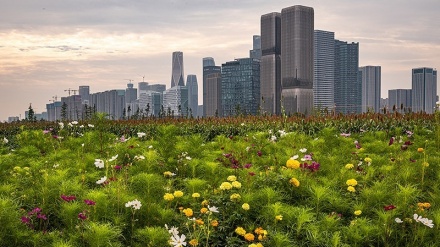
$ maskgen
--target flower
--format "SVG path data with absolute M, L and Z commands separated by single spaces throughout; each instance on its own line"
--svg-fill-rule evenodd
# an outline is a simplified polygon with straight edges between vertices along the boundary
M 169 171 L 166 171 L 163 173 L 164 177 L 171 177 L 176 175 L 176 174 Z
M 198 193 L 193 193 L 192 196 L 194 198 L 199 198 L 200 196 L 200 194 Z
M 302 154 L 303 153 L 307 152 L 307 148 L 302 148 L 299 150 Z
M 212 222 L 211 220 L 211 226 L 216 227 L 217 227 L 219 223 L 218 222 L 217 220 L 213 220 Z
M 114 161 L 118 158 L 118 154 L 114 155 L 116 156 L 112 156 L 112 158 L 108 161 L 110 162 Z
M 197 246 L 198 244 L 198 240 L 196 239 L 191 239 L 193 240 L 189 241 L 189 244 L 192 246 Z
M 62 129 L 64 128 L 64 123 L 63 122 L 59 122 L 59 128 Z
M 183 196 L 185 194 L 181 191 L 180 190 L 176 191 L 173 193 L 174 197 L 178 198 Z
M 293 178 L 292 177 L 289 181 L 290 183 L 296 187 L 299 187 L 300 186 L 300 182 L 297 180 L 299 179 Z
M 220 189 L 223 190 L 229 190 L 233 187 L 231 183 L 227 182 L 223 182 L 220 186 Z
M 236 176 L 232 175 L 231 175 L 227 177 L 227 180 L 231 182 L 236 181 L 237 180 Z
M 235 193 L 231 195 L 230 198 L 231 201 L 236 202 L 240 200 L 241 198 L 241 196 L 239 194 Z
M 260 151 L 261 150 L 257 151 L 257 156 L 261 157 L 262 156 L 262 152 Z
M 10 141 L 5 137 L 3 139 L 3 143 L 6 144 Z
M 432 220 L 430 220 L 427 218 L 422 218 L 424 217 L 417 215 L 419 214 L 414 214 L 414 216 L 413 217 L 416 222 L 420 222 L 425 225 L 431 228 L 433 228 L 434 224 L 433 225 Z
M 201 219 L 196 219 L 195 222 L 197 225 L 204 225 L 204 221 Z
M 340 135 L 344 137 L 348 137 L 352 134 L 348 133 L 341 133 Z
M 254 241 L 255 237 L 252 233 L 246 233 L 244 236 L 245 240 L 250 241 L 248 242 Z
M 194 216 L 193 215 L 193 210 L 191 208 L 187 208 L 183 210 L 183 213 L 188 217 Z
M 22 218 L 21 216 L 21 222 L 25 224 L 30 224 L 30 220 L 32 220 L 28 217 L 23 216 Z
M 349 186 L 356 186 L 358 184 L 356 180 L 354 179 L 350 179 L 346 181 L 346 184 Z
M 352 164 L 346 164 L 345 167 L 346 169 L 350 169 L 354 168 L 354 165 Z
M 280 221 L 284 218 L 283 217 L 282 215 L 277 215 L 276 217 L 275 215 L 275 220 Z
M 429 166 L 429 163 L 425 161 L 425 162 L 422 163 L 422 166 L 427 167 Z
M 245 164 L 244 167 L 244 168 L 248 169 L 252 167 L 252 164 L 248 163 L 249 164 Z
M 203 200 L 201 203 L 202 206 L 208 206 L 209 202 L 208 200 Z
M 357 217 L 358 216 L 362 214 L 362 211 L 361 210 L 358 210 L 354 211 L 354 213 Z
M 300 166 L 300 162 L 298 160 L 290 158 L 290 159 L 287 160 L 286 165 L 287 168 L 296 169 L 298 169 Z
M 96 184 L 103 184 L 107 179 L 107 177 L 105 176 L 103 177 L 97 181 L 96 180 Z
M 78 219 L 85 220 L 87 219 L 87 217 L 84 211 L 78 214 Z
M 235 233 L 236 233 L 241 236 L 245 236 L 246 232 L 242 227 L 238 227 L 235 229 Z
M 85 199 L 84 202 L 88 205 L 92 206 L 96 204 L 97 203 L 91 200 Z
M 62 195 L 60 196 L 64 201 L 68 202 L 72 201 L 76 199 L 76 196 L 72 195 L 66 196 L 67 195 Z
M 136 199 L 135 200 L 127 202 L 125 205 L 125 207 L 131 207 L 136 210 L 139 210 L 141 206 L 142 206 L 140 201 Z
M 367 156 L 364 160 L 365 162 L 370 163 L 372 162 L 372 159 L 368 157 Z
M 200 212 L 203 214 L 207 213 L 208 212 L 209 212 L 208 208 L 203 207 L 203 208 L 200 209 Z
M 170 234 L 175 235 L 179 234 L 178 227 L 173 226 L 169 229 L 168 230 L 168 226 L 169 225 L 165 224 L 165 228 L 167 229 Z
M 247 211 L 250 209 L 250 205 L 247 203 L 243 203 L 242 206 L 243 209 Z
M 240 182 L 237 181 L 233 181 L 232 184 L 233 187 L 236 188 L 241 188 L 241 186 L 242 186 Z
M 163 195 L 164 200 L 168 201 L 172 201 L 174 198 L 173 194 L 169 193 L 165 193 L 164 197 Z
M 384 206 L 384 210 L 387 211 L 392 210 L 396 208 L 394 205 L 386 205 L 388 206 Z
M 395 222 L 401 224 L 399 223 L 403 223 L 403 221 L 399 218 L 395 218 Z
M 95 163 L 94 163 L 97 168 L 104 168 L 104 161 L 100 159 L 95 159 Z
M 142 155 L 140 155 L 138 156 L 137 154 L 135 157 L 134 155 L 134 160 L 143 160 L 146 158 Z
M 352 186 L 348 186 L 347 189 L 349 192 L 354 192 L 357 190 Z
M 88 124 L 88 127 L 93 128 L 95 126 L 92 124 Z
M 210 207 L 208 204 L 208 208 L 210 212 L 215 213 L 219 213 L 218 208 L 214 206 Z
M 178 234 L 173 234 L 175 235 L 171 236 L 170 243 L 172 245 L 175 247 L 179 247 L 186 246 L 186 242 L 185 241 L 186 237 L 183 233 L 180 237 Z
M 138 132 L 138 134 L 137 132 L 138 138 L 142 138 L 142 137 L 146 136 L 146 133 L 142 132 Z
M 417 152 L 421 153 L 425 151 L 424 150 L 423 148 L 419 148 L 418 147 Z

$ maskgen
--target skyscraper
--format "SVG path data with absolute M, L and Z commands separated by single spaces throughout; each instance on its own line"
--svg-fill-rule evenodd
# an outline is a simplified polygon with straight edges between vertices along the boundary
M 388 110 L 391 111 L 396 111 L 402 113 L 404 113 L 410 110 L 412 102 L 411 98 L 412 90 L 410 89 L 396 89 L 392 90 L 388 90 Z
M 79 86 L 79 95 L 81 96 L 82 104 L 89 104 L 90 87 L 88 86 Z
M 335 40 L 335 77 L 334 92 L 335 111 L 338 113 L 361 113 L 362 96 L 361 92 L 362 86 L 358 81 L 359 67 L 359 43 L 348 43 L 343 41 Z
M 281 14 L 281 63 L 282 103 L 287 114 L 297 112 L 305 114 L 310 114 L 313 107 L 313 68 L 314 16 L 314 12 L 313 8 L 298 5 L 282 9 Z
M 314 81 L 313 85 L 314 93 L 314 107 L 322 110 L 326 109 L 330 111 L 333 110 L 334 102 L 334 90 L 335 56 L 335 47 L 334 32 L 325 31 L 319 30 L 314 30 Z
M 197 79 L 196 75 L 188 75 L 187 78 L 188 98 L 188 109 L 189 113 L 187 113 L 191 116 L 196 116 L 198 115 L 197 111 L 198 105 L 198 86 Z
M 432 113 L 435 111 L 437 96 L 437 70 L 431 68 L 424 67 L 412 69 L 412 112 L 418 112 L 422 111 L 428 113 Z
M 253 48 L 254 49 L 250 50 L 250 55 L 249 53 L 250 58 L 261 59 L 262 52 L 261 51 L 261 36 L 259 35 L 254 35 L 253 38 Z
M 130 117 L 135 111 L 135 105 L 137 98 L 137 89 L 133 87 L 133 85 L 131 82 L 127 84 L 127 87 L 125 91 L 125 102 L 124 106 L 127 116 Z
M 359 68 L 359 76 L 360 81 L 359 82 L 362 86 L 362 112 L 367 112 L 370 110 L 377 113 L 381 111 L 380 107 L 381 79 L 381 66 L 366 66 Z
M 267 14 L 261 16 L 261 44 L 262 56 L 260 62 L 260 106 L 262 110 L 262 113 L 273 114 L 280 114 L 281 96 L 281 14 L 275 12 Z
M 178 86 L 185 86 L 184 77 L 184 73 L 183 56 L 183 52 L 177 51 L 172 53 L 172 70 L 171 87 Z
M 163 104 L 165 112 L 170 112 L 171 116 L 187 116 L 188 102 L 188 88 L 185 86 L 175 86 L 163 92 Z
M 214 116 L 222 116 L 221 101 L 221 66 L 215 66 L 214 58 L 203 58 L 203 66 L 204 64 L 203 71 L 203 116 L 207 117 Z

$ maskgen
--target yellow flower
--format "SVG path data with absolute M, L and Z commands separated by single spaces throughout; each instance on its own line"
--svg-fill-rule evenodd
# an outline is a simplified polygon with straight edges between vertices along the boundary
M 365 162 L 370 163 L 372 162 L 372 159 L 368 157 L 367 156 L 364 160 Z
M 202 206 L 206 206 L 209 205 L 209 201 L 207 200 L 203 200 L 201 203 Z
M 252 233 L 246 233 L 244 236 L 245 240 L 250 241 L 248 242 L 254 241 L 255 237 Z
M 201 219 L 196 219 L 195 222 L 199 225 L 204 225 L 204 221 Z
M 231 201 L 236 202 L 240 200 L 241 198 L 241 196 L 239 194 L 235 193 L 231 195 L 230 198 Z
M 169 171 L 166 171 L 162 174 L 166 177 L 171 177 L 175 175 L 175 174 Z
M 257 247 L 264 247 L 261 243 L 257 243 L 256 246 Z
M 277 221 L 281 221 L 283 218 L 283 216 L 282 215 L 279 215 L 275 216 L 275 218 Z
M 356 180 L 354 179 L 350 179 L 346 181 L 346 184 L 349 186 L 356 186 L 358 184 Z
M 201 208 L 200 212 L 203 214 L 207 213 L 209 211 L 208 208 L 204 208 L 206 207 L 202 208 Z
M 291 178 L 289 182 L 296 187 L 299 187 L 300 185 L 300 181 L 299 183 L 298 179 L 294 178 Z
M 357 210 L 353 213 L 357 216 L 358 216 L 362 214 L 362 211 L 361 210 Z
M 423 148 L 419 148 L 416 150 L 420 153 L 424 152 L 424 149 Z
M 227 177 L 227 180 L 231 182 L 236 181 L 237 180 L 236 176 L 232 175 L 231 175 Z
M 264 230 L 265 231 L 262 227 L 259 227 L 255 229 L 254 232 L 255 233 L 258 235 L 260 235 L 264 234 Z
M 197 246 L 198 244 L 198 240 L 196 239 L 191 239 L 193 240 L 189 241 L 189 244 L 192 246 Z
M 217 227 L 219 223 L 218 222 L 217 220 L 212 220 L 210 224 L 212 225 L 210 226 Z
M 173 193 L 174 197 L 178 198 L 183 196 L 184 193 L 181 191 L 176 191 Z
M 233 187 L 236 188 L 241 188 L 241 186 L 242 186 L 240 182 L 237 181 L 233 181 L 232 184 Z
M 247 211 L 248 210 L 250 209 L 250 205 L 248 203 L 244 203 L 242 206 L 243 209 Z
M 194 216 L 193 215 L 193 210 L 191 208 L 187 208 L 183 210 L 183 213 L 188 217 Z
M 228 182 L 224 182 L 220 185 L 220 189 L 223 190 L 228 190 L 232 189 L 232 184 Z
M 199 198 L 200 196 L 200 194 L 198 193 L 193 193 L 192 196 L 194 198 Z
M 429 163 L 427 162 L 423 162 L 422 166 L 427 167 L 429 166 Z
M 246 233 L 246 229 L 245 231 L 242 227 L 238 227 L 235 229 L 235 233 L 236 233 L 241 236 L 244 236 Z
M 253 243 L 249 245 L 247 246 L 249 247 L 257 247 L 257 245 Z
M 349 192 L 356 192 L 356 189 L 352 186 L 348 186 L 347 189 Z
M 351 169 L 355 166 L 352 164 L 346 164 L 345 167 L 347 169 Z
M 296 160 L 292 159 L 288 159 L 286 163 L 286 167 L 288 168 L 297 169 L 300 167 L 300 162 Z
M 164 197 L 163 198 L 167 201 L 172 201 L 174 198 L 173 194 L 169 193 L 165 193 Z

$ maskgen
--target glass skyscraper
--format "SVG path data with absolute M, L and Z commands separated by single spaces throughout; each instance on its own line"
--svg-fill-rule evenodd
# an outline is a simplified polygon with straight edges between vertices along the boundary
M 196 75 L 188 75 L 187 78 L 187 85 L 186 85 L 188 89 L 188 106 L 189 116 L 197 116 L 198 114 L 197 110 L 198 106 L 198 86 L 197 79 Z
M 183 52 L 177 51 L 172 53 L 172 70 L 171 87 L 178 86 L 185 86 L 184 77 L 184 73 L 183 56 Z
M 394 110 L 401 113 L 409 112 L 411 108 L 411 103 L 412 105 L 411 98 L 412 90 L 410 89 L 395 89 L 393 90 L 388 90 L 388 111 L 394 111 Z
M 362 112 L 368 112 L 370 109 L 374 112 L 379 113 L 381 109 L 380 110 L 381 77 L 381 66 L 365 66 L 359 68 L 359 74 L 358 78 L 360 78 L 359 82 L 362 86 Z
M 430 68 L 425 67 L 419 68 L 412 69 L 412 112 L 418 112 L 422 111 L 428 113 L 432 113 L 435 111 L 437 96 L 437 70 Z
M 332 111 L 334 106 L 334 92 L 335 54 L 335 45 L 334 32 L 325 31 L 319 30 L 314 30 L 314 82 L 313 86 L 314 94 L 314 108 L 316 109 Z
M 203 68 L 203 116 L 207 117 L 216 116 L 222 116 L 221 97 L 221 66 L 215 66 L 214 58 L 203 58 L 203 63 L 204 67 Z

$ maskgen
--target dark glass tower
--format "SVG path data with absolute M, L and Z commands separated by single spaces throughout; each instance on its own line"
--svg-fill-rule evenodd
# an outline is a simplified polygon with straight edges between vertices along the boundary
M 172 53 L 172 70 L 171 87 L 178 86 L 185 86 L 184 77 L 183 55 L 183 52 L 177 51 Z
M 221 101 L 221 66 L 215 66 L 214 58 L 208 57 L 210 58 L 203 58 L 203 116 L 207 117 L 214 116 L 222 116 Z
M 187 78 L 188 98 L 188 107 L 189 107 L 188 111 L 189 116 L 196 116 L 198 115 L 197 111 L 198 105 L 198 86 L 197 79 L 196 75 L 188 75 Z

